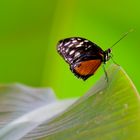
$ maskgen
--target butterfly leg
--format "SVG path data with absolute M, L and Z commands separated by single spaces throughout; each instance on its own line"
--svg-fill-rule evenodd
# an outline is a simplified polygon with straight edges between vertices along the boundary
M 103 66 L 103 68 L 105 75 L 105 80 L 108 82 L 109 81 L 107 72 L 105 68 L 105 64 L 101 65 Z

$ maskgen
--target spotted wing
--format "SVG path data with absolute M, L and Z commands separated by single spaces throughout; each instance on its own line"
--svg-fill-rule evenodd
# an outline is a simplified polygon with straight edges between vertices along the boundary
M 76 62 L 84 61 L 88 60 L 97 59 L 102 59 L 103 50 L 100 47 L 88 40 L 80 37 L 70 37 L 72 38 L 67 38 L 63 40 L 60 40 L 57 46 L 57 50 L 61 56 L 65 59 L 65 61 L 71 65 L 72 64 Z

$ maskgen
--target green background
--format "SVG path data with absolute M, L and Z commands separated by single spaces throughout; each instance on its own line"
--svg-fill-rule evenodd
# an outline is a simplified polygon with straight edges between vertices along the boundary
M 130 33 L 127 37 L 117 44 L 113 49 L 113 57 L 116 62 L 122 66 L 131 78 L 139 91 L 140 91 L 140 85 L 139 87 L 140 79 L 139 80 L 140 62 L 139 48 L 140 40 L 140 0 L 135 0 L 131 1 L 123 0 L 114 1 L 110 0 L 102 1 L 104 0 L 73 0 L 69 1 L 65 0 L 42 0 L 38 1 L 34 0 L 6 0 L 0 2 L 0 83 L 9 83 L 18 82 L 32 86 L 39 87 L 52 87 L 59 98 L 79 96 L 85 93 L 99 78 L 104 73 L 101 67 L 97 73 L 86 81 L 85 82 L 75 77 L 71 72 L 68 65 L 64 61 L 57 53 L 56 48 L 57 41 L 63 38 L 75 36 L 79 36 L 84 37 L 94 42 L 104 49 L 108 48 L 113 44 L 121 37 L 123 33 L 127 32 L 130 28 L 134 28 L 134 32 Z

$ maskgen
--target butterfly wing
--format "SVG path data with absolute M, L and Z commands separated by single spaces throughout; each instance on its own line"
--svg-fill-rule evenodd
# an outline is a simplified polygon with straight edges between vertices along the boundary
M 78 77 L 83 79 L 84 80 L 85 80 L 92 75 L 93 75 L 100 65 L 103 60 L 104 55 L 104 51 L 98 46 L 90 41 L 86 39 L 78 37 L 70 37 L 72 38 L 67 38 L 63 40 L 60 40 L 57 46 L 57 50 L 58 52 L 70 66 L 71 71 Z
M 57 50 L 59 54 L 63 57 L 66 62 L 70 64 L 74 63 L 76 61 L 80 61 L 81 57 L 84 60 L 95 58 L 99 58 L 102 59 L 101 53 L 102 55 L 103 51 L 100 47 L 88 40 L 83 38 L 77 37 L 70 37 L 72 38 L 67 38 L 63 40 L 60 40 L 57 46 Z
M 71 69 L 74 74 L 79 78 L 83 78 L 81 79 L 85 80 L 96 72 L 96 71 L 101 64 L 101 60 L 100 59 L 96 59 L 94 60 L 89 60 L 81 62 L 77 63 L 79 64 L 74 64 L 76 65 L 72 68 Z

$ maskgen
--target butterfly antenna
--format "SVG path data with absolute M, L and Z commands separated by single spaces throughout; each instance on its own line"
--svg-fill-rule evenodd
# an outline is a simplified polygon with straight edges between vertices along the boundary
M 110 48 L 111 49 L 119 42 L 131 32 L 135 31 L 133 30 L 135 29 L 131 29 L 123 35 L 118 41 L 113 44 Z

